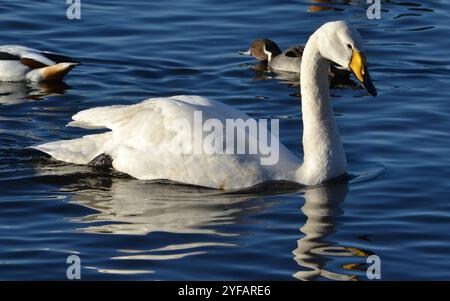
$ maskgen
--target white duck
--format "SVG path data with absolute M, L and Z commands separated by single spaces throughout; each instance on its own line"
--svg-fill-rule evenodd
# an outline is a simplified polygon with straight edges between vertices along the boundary
M 280 143 L 279 148 L 279 161 L 272 165 L 261 165 L 261 158 L 265 156 L 259 152 L 255 155 L 227 154 L 208 154 L 209 149 L 205 149 L 203 154 L 192 154 L 192 144 L 186 142 L 186 137 L 192 137 L 189 127 L 180 127 L 179 120 L 184 120 L 194 128 L 194 112 L 202 112 L 203 120 L 214 118 L 223 122 L 227 119 L 250 119 L 248 115 L 224 104 L 198 96 L 179 96 L 149 99 L 135 105 L 109 106 L 84 110 L 73 116 L 73 121 L 68 125 L 86 128 L 107 128 L 111 130 L 105 133 L 90 135 L 77 139 L 52 142 L 34 147 L 59 160 L 77 164 L 110 165 L 116 170 L 126 173 L 136 178 L 149 180 L 166 179 L 176 182 L 222 189 L 239 189 L 274 180 L 284 180 L 297 182 L 306 185 L 316 185 L 346 174 L 347 170 L 346 158 L 334 116 L 330 100 L 328 73 L 330 61 L 343 66 L 353 72 L 370 94 L 375 96 L 376 92 L 367 70 L 362 41 L 358 32 L 344 21 L 329 22 L 319 28 L 309 39 L 305 47 L 303 56 L 301 84 L 303 124 L 303 138 L 304 158 L 303 162 Z M 259 138 L 246 135 L 245 143 L 250 144 Z M 238 129 L 245 132 L 247 128 L 243 126 Z
M 41 51 L 23 46 L 13 45 L 4 45 L 0 47 L 0 81 L 7 81 L 11 82 L 24 81 L 37 82 L 62 80 L 67 73 L 80 63 L 73 59 L 59 54 L 45 51 Z

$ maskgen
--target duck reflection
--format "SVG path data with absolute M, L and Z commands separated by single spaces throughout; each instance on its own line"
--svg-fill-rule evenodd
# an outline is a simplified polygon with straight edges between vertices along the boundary
M 303 269 L 292 276 L 301 280 L 314 280 L 322 278 L 334 280 L 358 280 L 356 273 L 351 273 L 352 270 L 365 270 L 364 266 L 366 257 L 373 253 L 352 247 L 339 246 L 335 243 L 326 240 L 328 236 L 336 232 L 338 226 L 337 219 L 344 214 L 340 205 L 346 198 L 348 191 L 348 184 L 340 182 L 338 183 L 331 183 L 318 187 L 305 190 L 305 203 L 301 210 L 307 218 L 306 223 L 299 229 L 305 236 L 298 240 L 297 247 L 293 252 L 295 260 Z M 341 267 L 348 272 L 340 273 L 331 271 L 331 269 L 337 270 L 337 267 L 327 266 L 341 260 L 335 260 L 344 257 L 354 260 L 356 263 L 347 263 Z
M 64 93 L 69 87 L 68 85 L 62 82 L 42 82 L 38 83 L 16 82 L 0 82 L 0 105 L 9 105 L 23 103 L 25 102 L 38 100 L 50 96 L 63 95 Z
M 267 61 L 262 61 L 254 64 L 242 64 L 243 67 L 250 67 L 254 74 L 253 80 L 262 80 L 275 79 L 281 82 L 294 86 L 299 87 L 299 73 L 287 72 L 270 70 L 268 66 Z
M 242 67 L 250 68 L 254 72 L 253 80 L 266 80 L 275 79 L 282 83 L 286 84 L 289 86 L 294 87 L 298 89 L 300 88 L 300 82 L 298 73 L 280 71 L 278 70 L 270 70 L 266 61 L 253 64 L 241 64 Z M 354 81 L 342 71 L 338 69 L 334 69 L 334 71 L 330 72 L 329 76 L 330 88 L 349 88 L 360 89 L 359 84 Z M 300 91 L 295 95 L 299 95 Z

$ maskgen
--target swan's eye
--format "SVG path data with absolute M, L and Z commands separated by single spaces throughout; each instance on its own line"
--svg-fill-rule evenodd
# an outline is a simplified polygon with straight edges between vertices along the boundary
M 352 45 L 351 44 L 347 44 L 347 47 L 350 49 L 352 49 Z

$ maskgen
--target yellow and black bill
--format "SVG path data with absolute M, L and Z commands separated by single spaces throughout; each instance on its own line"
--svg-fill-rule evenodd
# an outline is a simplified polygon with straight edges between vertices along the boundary
M 367 62 L 364 54 L 354 49 L 353 50 L 353 54 L 351 62 L 349 66 L 349 67 L 357 78 L 362 84 L 365 89 L 373 96 L 377 96 L 377 91 L 371 80 L 369 73 L 367 69 Z

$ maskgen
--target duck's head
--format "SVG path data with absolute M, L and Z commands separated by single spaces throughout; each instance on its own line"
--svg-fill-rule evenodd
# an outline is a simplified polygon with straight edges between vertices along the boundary
M 281 54 L 281 50 L 280 49 L 276 43 L 268 39 L 258 39 L 253 41 L 250 47 L 247 51 L 240 51 L 239 54 L 244 55 L 250 55 L 254 57 L 260 61 L 266 61 L 270 62 L 271 59 L 280 54 Z
M 344 21 L 337 21 L 333 22 L 328 22 L 318 29 L 315 34 L 319 50 L 322 56 L 327 59 L 334 62 L 344 68 L 351 71 L 362 84 L 365 89 L 373 96 L 377 96 L 377 91 L 372 82 L 367 67 L 367 61 L 365 56 L 362 38 L 356 29 Z

